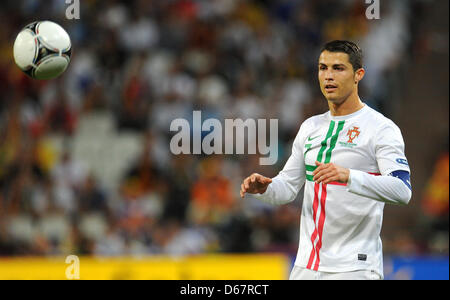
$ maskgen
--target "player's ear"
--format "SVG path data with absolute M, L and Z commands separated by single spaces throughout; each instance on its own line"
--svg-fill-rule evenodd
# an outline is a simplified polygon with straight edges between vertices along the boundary
M 364 68 L 359 68 L 361 69 L 356 70 L 354 78 L 355 80 L 355 84 L 359 83 L 363 78 L 365 74 L 365 72 Z

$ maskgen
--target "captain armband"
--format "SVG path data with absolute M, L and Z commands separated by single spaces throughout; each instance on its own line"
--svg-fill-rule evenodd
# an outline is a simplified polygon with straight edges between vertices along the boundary
M 394 171 L 387 175 L 394 177 L 395 177 L 403 181 L 407 187 L 408 187 L 411 191 L 412 189 L 410 181 L 410 174 L 408 171 L 400 170 L 396 170 L 398 171 Z

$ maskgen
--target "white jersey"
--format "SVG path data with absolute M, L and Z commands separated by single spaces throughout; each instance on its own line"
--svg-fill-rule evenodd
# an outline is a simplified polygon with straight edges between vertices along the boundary
M 282 171 L 274 178 L 265 193 L 256 197 L 265 201 L 278 204 L 286 203 L 294 200 L 299 190 L 305 185 L 301 218 L 299 247 L 295 265 L 304 268 L 326 272 L 344 272 L 358 270 L 373 270 L 383 275 L 382 243 L 380 237 L 384 205 L 383 199 L 375 200 L 355 193 L 345 184 L 337 182 L 326 184 L 318 184 L 314 182 L 312 172 L 316 169 L 315 161 L 326 163 L 331 162 L 343 167 L 374 175 L 387 175 L 396 170 L 410 171 L 404 152 L 404 142 L 399 128 L 390 120 L 366 105 L 362 109 L 350 115 L 334 117 L 329 112 L 309 118 L 302 125 L 294 141 L 291 155 Z

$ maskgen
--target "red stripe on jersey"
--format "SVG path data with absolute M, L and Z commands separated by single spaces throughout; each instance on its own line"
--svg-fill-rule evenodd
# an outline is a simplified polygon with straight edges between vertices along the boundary
M 324 184 L 322 186 L 322 192 L 320 201 L 321 205 L 321 213 L 319 219 L 319 227 L 318 231 L 319 239 L 316 245 L 316 252 L 317 256 L 314 268 L 317 272 L 320 261 L 320 258 L 319 253 L 322 246 L 322 236 L 325 219 L 326 216 L 325 211 L 325 205 L 327 193 L 326 186 L 328 185 Z
M 318 196 L 320 185 L 315 182 L 314 190 L 313 213 L 313 218 L 315 229 L 311 236 L 312 248 L 307 266 L 308 269 L 311 269 L 314 261 L 315 256 L 317 256 L 313 269 L 317 271 L 319 266 L 320 260 L 319 252 L 322 246 L 322 237 L 325 219 L 326 215 L 325 210 L 325 205 L 327 193 L 326 187 L 328 184 L 333 185 L 347 186 L 347 183 L 342 183 L 335 181 L 327 184 L 322 184 L 322 193 L 320 198 L 321 210 L 319 217 L 319 223 L 317 229 L 316 222 L 317 214 L 319 202 L 319 198 Z M 367 173 L 376 176 L 380 176 L 380 173 L 373 173 L 369 172 Z M 318 237 L 318 242 L 314 245 L 317 235 Z
M 347 186 L 347 183 L 343 183 L 335 181 L 327 183 L 330 185 L 334 185 Z
M 314 260 L 315 254 L 315 249 L 314 242 L 316 238 L 318 233 L 316 225 L 316 219 L 318 207 L 319 199 L 318 200 L 319 184 L 315 182 L 314 191 L 313 211 L 313 219 L 315 228 L 314 231 L 311 236 L 312 248 L 309 259 L 307 267 L 309 269 L 311 269 L 312 264 Z

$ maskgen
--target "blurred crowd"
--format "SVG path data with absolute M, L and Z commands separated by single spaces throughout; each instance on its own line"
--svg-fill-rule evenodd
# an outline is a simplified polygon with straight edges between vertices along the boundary
M 242 179 L 255 171 L 274 177 L 288 158 L 292 141 L 302 121 L 309 116 L 328 110 L 316 80 L 317 59 L 320 47 L 326 41 L 343 38 L 357 41 L 364 50 L 368 78 L 362 82 L 361 93 L 364 101 L 389 116 L 395 113 L 387 101 L 395 91 L 391 88 L 398 80 L 403 60 L 414 54 L 411 50 L 415 39 L 413 18 L 419 1 L 386 1 L 381 5 L 383 20 L 369 21 L 365 14 L 367 6 L 364 1 L 300 0 L 251 1 L 247 0 L 81 1 L 80 20 L 65 19 L 66 4 L 64 0 L 40 1 L 3 1 L 0 5 L 0 116 L 0 255 L 51 255 L 74 254 L 114 255 L 190 254 L 220 252 L 255 252 L 278 251 L 294 255 L 297 249 L 301 194 L 298 201 L 281 207 L 266 205 L 250 197 L 239 199 L 239 187 Z M 177 118 L 192 120 L 192 110 L 201 110 L 203 118 L 279 119 L 279 148 L 277 165 L 260 167 L 257 155 L 174 155 L 170 153 L 169 142 L 174 133 L 169 130 L 171 121 Z M 68 69 L 60 78 L 49 81 L 31 80 L 19 70 L 12 60 L 12 45 L 20 28 L 37 19 L 52 20 L 62 25 L 70 34 L 73 46 L 72 60 Z M 73 143 L 80 140 L 81 125 L 88 115 L 96 119 L 97 114 L 112 122 L 110 151 L 123 133 L 136 137 L 139 148 L 130 157 L 120 151 L 107 163 L 112 165 L 128 158 L 114 181 L 106 172 L 94 168 L 97 159 L 89 159 L 89 150 L 78 156 Z M 428 208 L 448 216 L 448 179 L 444 212 L 430 197 Z M 105 138 L 97 129 L 83 126 L 83 131 L 100 144 Z M 51 141 L 54 136 L 63 142 L 59 148 Z M 432 247 L 424 246 L 421 251 L 433 251 Z

